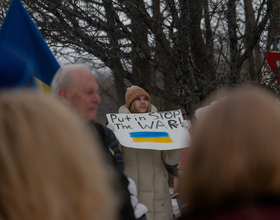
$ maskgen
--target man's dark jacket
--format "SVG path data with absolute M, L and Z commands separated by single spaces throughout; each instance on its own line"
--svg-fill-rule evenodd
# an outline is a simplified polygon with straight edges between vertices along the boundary
M 112 167 L 113 171 L 115 175 L 115 182 L 112 182 L 112 185 L 113 189 L 123 202 L 122 206 L 121 206 L 118 218 L 120 220 L 136 220 L 134 215 L 134 211 L 131 204 L 130 199 L 130 194 L 128 190 L 128 186 L 129 182 L 128 182 L 127 178 L 119 168 L 119 167 L 114 157 L 110 151 L 109 146 L 107 142 L 108 138 L 105 131 L 104 132 L 103 126 L 93 121 L 91 121 L 87 124 L 94 130 L 94 132 L 98 131 L 100 138 L 102 149 L 103 154 L 104 152 L 105 163 Z
M 102 133 L 105 139 L 107 146 L 108 146 L 112 149 L 114 153 L 114 157 L 118 165 L 119 169 L 123 172 L 124 172 L 124 165 L 122 155 L 119 146 L 119 144 L 115 135 L 111 129 L 107 128 L 107 127 L 100 124 L 98 124 L 99 133 Z

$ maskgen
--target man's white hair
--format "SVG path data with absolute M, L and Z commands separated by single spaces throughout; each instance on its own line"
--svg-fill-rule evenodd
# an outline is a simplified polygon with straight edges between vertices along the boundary
M 65 88 L 70 89 L 73 82 L 72 79 L 72 77 L 76 70 L 84 69 L 87 70 L 91 71 L 89 67 L 83 64 L 69 64 L 59 68 L 59 69 L 56 73 L 51 83 L 51 95 L 58 98 L 60 89 Z

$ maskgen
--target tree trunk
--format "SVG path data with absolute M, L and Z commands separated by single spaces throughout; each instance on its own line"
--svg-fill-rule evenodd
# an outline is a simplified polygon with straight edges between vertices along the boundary
M 237 66 L 238 54 L 237 38 L 237 34 L 236 29 L 237 31 L 236 14 L 236 0 L 229 0 L 228 3 L 228 10 L 227 14 L 228 24 L 228 28 L 230 44 L 230 69 L 231 71 L 230 76 L 231 74 L 230 80 L 230 84 L 236 84 L 238 81 L 238 76 L 239 70 Z
M 137 48 L 133 47 L 132 68 L 132 73 L 138 77 L 139 81 L 138 86 L 145 87 L 145 85 L 149 85 L 146 89 L 148 93 L 150 93 L 149 89 L 151 84 L 152 77 L 153 71 L 152 73 L 152 68 L 148 60 L 143 59 L 137 55 L 136 56 L 137 52 L 136 53 Z M 131 18 L 132 21 L 131 26 L 132 32 L 134 36 L 136 36 L 139 43 L 143 49 L 145 54 L 148 55 L 150 50 L 148 43 L 148 29 L 146 25 L 141 20 L 137 19 Z M 138 4 L 140 8 L 145 8 L 143 0 L 138 0 L 137 3 Z M 138 46 L 137 44 L 136 47 Z
M 161 27 L 160 23 L 163 21 L 160 11 L 160 0 L 153 0 L 153 6 L 152 4 L 153 14 L 153 19 L 157 21 L 157 28 L 160 29 Z M 162 65 L 169 65 L 169 61 L 160 44 L 159 44 L 156 39 L 155 54 L 155 56 L 159 61 Z M 165 94 L 168 95 L 172 96 L 172 95 L 174 92 L 173 87 L 172 87 L 170 82 L 167 77 L 161 74 L 163 78 Z M 163 110 L 172 110 L 176 109 L 176 105 L 170 101 L 164 100 L 164 105 Z
M 204 43 L 203 36 L 202 38 L 201 24 L 203 4 L 203 1 L 192 0 L 188 0 L 188 11 L 189 17 L 188 22 L 189 20 L 188 27 L 189 27 L 191 52 L 194 64 L 196 69 L 199 73 L 204 75 L 208 77 L 213 80 L 215 79 L 215 75 L 212 66 L 213 66 L 213 62 L 209 61 L 207 55 L 207 49 Z
M 204 10 L 205 22 L 206 30 L 206 36 L 205 34 L 206 41 L 207 59 L 209 64 L 214 64 L 214 58 L 213 37 L 213 33 L 211 27 L 210 15 L 208 5 L 208 0 L 205 0 L 203 1 L 204 5 L 203 4 Z
M 280 49 L 280 5 L 279 0 L 273 0 L 272 3 L 272 9 L 273 7 L 272 15 L 270 21 L 268 39 L 267 49 L 275 50 L 279 51 Z
M 113 2 L 107 1 L 107 4 L 103 4 L 105 5 L 105 11 L 108 17 L 107 22 L 108 26 L 112 26 L 112 27 L 109 32 L 108 30 L 108 35 L 110 38 L 112 47 L 111 50 L 113 50 L 116 54 L 117 52 L 119 47 L 119 43 L 118 42 L 119 38 L 118 37 L 114 31 L 116 29 L 113 15 L 114 13 L 112 3 Z M 117 95 L 117 98 L 119 106 L 125 104 L 125 94 L 126 90 L 125 88 L 124 79 L 116 73 L 117 72 L 112 71 L 114 77 L 115 83 L 115 87 Z M 121 60 L 120 61 L 120 56 L 117 56 L 113 57 L 113 62 L 117 67 L 118 65 L 118 69 L 122 69 Z

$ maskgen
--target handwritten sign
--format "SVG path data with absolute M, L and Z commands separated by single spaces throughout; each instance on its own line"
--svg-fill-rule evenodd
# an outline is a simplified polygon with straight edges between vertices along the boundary
M 140 114 L 115 114 L 111 113 L 106 115 L 109 123 L 115 128 L 113 130 L 121 145 L 128 147 L 142 149 L 165 150 L 169 150 L 183 148 L 190 146 L 191 140 L 188 130 L 183 127 L 182 126 L 183 119 L 182 115 L 181 110 L 173 110 L 175 111 L 157 112 L 148 113 Z

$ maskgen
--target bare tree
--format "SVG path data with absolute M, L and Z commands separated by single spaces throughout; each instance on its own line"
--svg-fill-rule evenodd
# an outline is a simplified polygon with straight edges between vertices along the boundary
M 260 46 L 259 39 L 248 59 L 248 72 L 250 79 L 254 82 L 260 82 L 261 78 L 261 74 L 259 74 L 261 67 L 262 61 L 262 57 L 260 49 Z M 251 0 L 244 0 L 245 12 L 245 36 L 246 34 L 245 41 L 245 49 L 249 49 L 253 33 L 252 30 L 255 26 L 256 24 L 256 20 L 254 14 L 253 5 Z
M 124 103 L 124 86 L 131 84 L 140 85 L 152 94 L 174 105 L 183 107 L 187 115 L 192 115 L 194 111 L 210 92 L 218 88 L 228 85 L 233 86 L 251 82 L 260 83 L 262 79 L 263 53 L 268 44 L 267 35 L 268 25 L 272 22 L 271 17 L 276 9 L 276 0 L 222 0 L 218 1 L 210 0 L 114 0 L 22 0 L 43 36 L 52 48 L 61 48 L 60 52 L 67 56 L 72 56 L 85 59 L 96 68 L 110 67 L 114 77 L 118 95 L 119 104 Z M 2 0 L 0 4 L 2 11 L 2 18 L 10 0 Z M 159 79 L 161 83 L 154 81 Z M 164 108 L 172 108 L 166 105 Z M 69 49 L 74 52 L 69 53 Z

